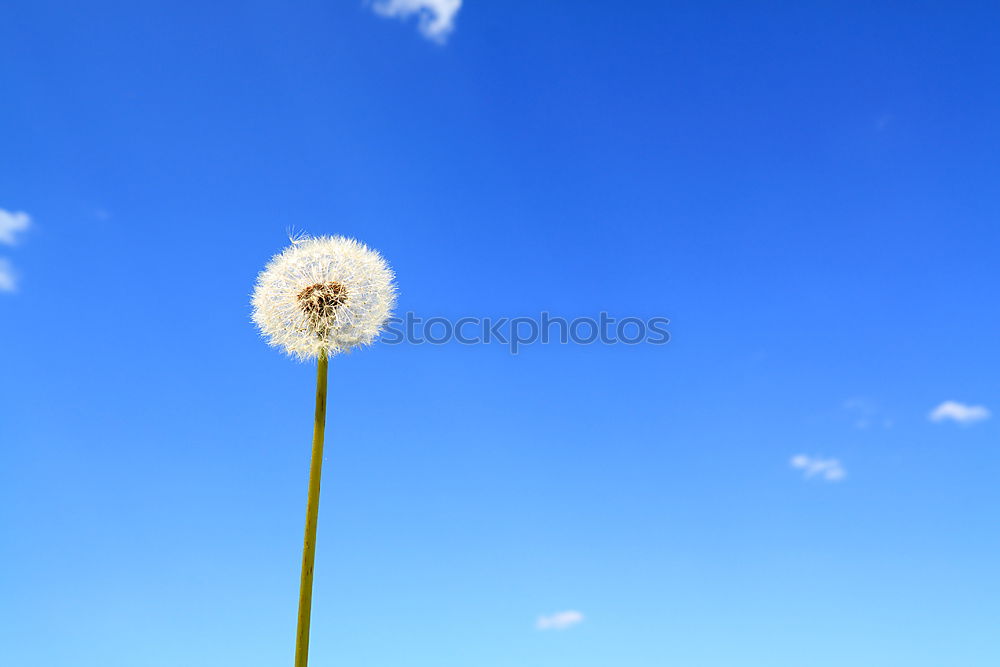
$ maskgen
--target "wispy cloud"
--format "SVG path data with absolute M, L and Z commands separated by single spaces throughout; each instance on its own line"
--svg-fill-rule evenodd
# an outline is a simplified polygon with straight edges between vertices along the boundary
M 17 280 L 12 265 L 5 259 L 0 257 L 0 292 L 11 292 L 16 291 L 17 285 Z
M 793 457 L 790 461 L 791 467 L 801 470 L 806 478 L 818 477 L 827 481 L 834 482 L 843 480 L 846 476 L 846 471 L 837 459 L 826 459 L 799 454 Z
M 568 610 L 537 618 L 536 624 L 536 628 L 540 630 L 563 630 L 578 624 L 584 620 L 583 614 L 577 611 L 572 610 Z
M 372 4 L 373 10 L 379 15 L 389 17 L 396 17 L 404 19 L 414 15 L 418 17 L 418 27 L 421 33 L 430 40 L 443 44 L 454 29 L 454 20 L 462 5 L 462 0 L 375 0 Z
M 932 410 L 929 415 L 929 419 L 934 422 L 941 422 L 950 420 L 962 424 L 970 424 L 990 418 L 991 413 L 985 406 L 979 405 L 968 405 L 953 401 L 945 401 Z
M 11 212 L 0 208 L 0 244 L 13 246 L 19 241 L 18 236 L 31 226 L 31 219 L 29 215 L 23 212 Z M 14 292 L 17 288 L 17 276 L 12 265 L 7 259 L 0 257 L 0 292 Z
M 29 215 L 23 212 L 10 212 L 0 208 L 0 243 L 8 245 L 14 245 L 17 241 L 17 235 L 23 232 L 29 228 L 31 224 L 31 219 Z
M 844 408 L 853 420 L 855 427 L 859 429 L 881 428 L 888 429 L 893 427 L 893 419 L 886 415 L 874 401 L 863 397 L 854 397 L 844 401 Z

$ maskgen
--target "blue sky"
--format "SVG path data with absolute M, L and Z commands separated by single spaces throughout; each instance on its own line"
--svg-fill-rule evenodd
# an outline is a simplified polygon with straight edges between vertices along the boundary
M 1000 238 L 997 8 L 994 3 L 428 2 L 423 24 L 405 2 L 11 2 L 1 8 L 0 211 L 0 663 L 36 667 L 268 666 L 291 663 L 315 372 L 261 343 L 248 318 L 255 273 L 286 243 L 285 228 L 355 236 L 383 252 L 399 275 L 400 309 L 429 317 L 560 315 L 670 317 L 671 343 L 661 346 L 530 346 L 514 357 L 502 345 L 380 345 L 334 361 L 315 588 L 312 665 L 435 667 L 888 667 L 995 666 L 1000 605 L 997 419 L 997 251 Z M 536 627 L 539 617 L 570 612 L 583 618 L 565 629 Z

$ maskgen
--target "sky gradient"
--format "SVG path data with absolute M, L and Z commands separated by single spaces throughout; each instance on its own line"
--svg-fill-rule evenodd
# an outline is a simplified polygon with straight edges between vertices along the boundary
M 997 253 L 1000 246 L 1000 46 L 995 3 L 729 3 L 431 2 L 451 17 L 406 15 L 407 2 L 10 2 L 2 6 L 0 214 L 0 664 L 28 667 L 266 667 L 292 663 L 315 370 L 264 345 L 249 320 L 255 274 L 287 243 L 286 229 L 354 236 L 382 252 L 399 275 L 399 310 L 429 316 L 669 317 L 668 345 L 533 345 L 512 356 L 503 345 L 380 345 L 333 360 L 316 572 L 311 664 L 370 667 L 996 667 L 1000 614 L 998 401 Z

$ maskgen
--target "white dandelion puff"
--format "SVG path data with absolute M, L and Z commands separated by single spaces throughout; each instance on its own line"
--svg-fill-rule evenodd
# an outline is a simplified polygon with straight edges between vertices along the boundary
M 329 356 L 371 343 L 377 338 L 391 314 L 396 294 L 393 272 L 380 254 L 354 239 L 337 236 L 309 237 L 296 234 L 289 247 L 275 256 L 258 276 L 252 299 L 253 320 L 268 343 L 301 360 L 317 358 L 324 349 Z

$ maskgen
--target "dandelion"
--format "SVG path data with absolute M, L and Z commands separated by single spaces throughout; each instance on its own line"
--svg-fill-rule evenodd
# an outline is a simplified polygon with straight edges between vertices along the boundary
M 252 300 L 254 321 L 270 344 L 284 349 L 288 354 L 301 360 L 317 358 L 324 352 L 330 356 L 373 342 L 391 313 L 395 301 L 394 274 L 381 256 L 358 241 L 342 237 L 299 237 L 292 238 L 292 245 L 274 257 L 258 278 Z
M 270 345 L 282 348 L 289 355 L 302 361 L 317 359 L 317 390 L 299 601 L 295 659 L 295 667 L 307 666 L 314 560 L 325 427 L 328 366 L 329 357 L 374 342 L 390 315 L 395 302 L 394 274 L 381 255 L 358 241 L 342 237 L 310 237 L 299 235 L 291 237 L 292 245 L 274 257 L 258 277 L 252 298 L 253 320 Z

